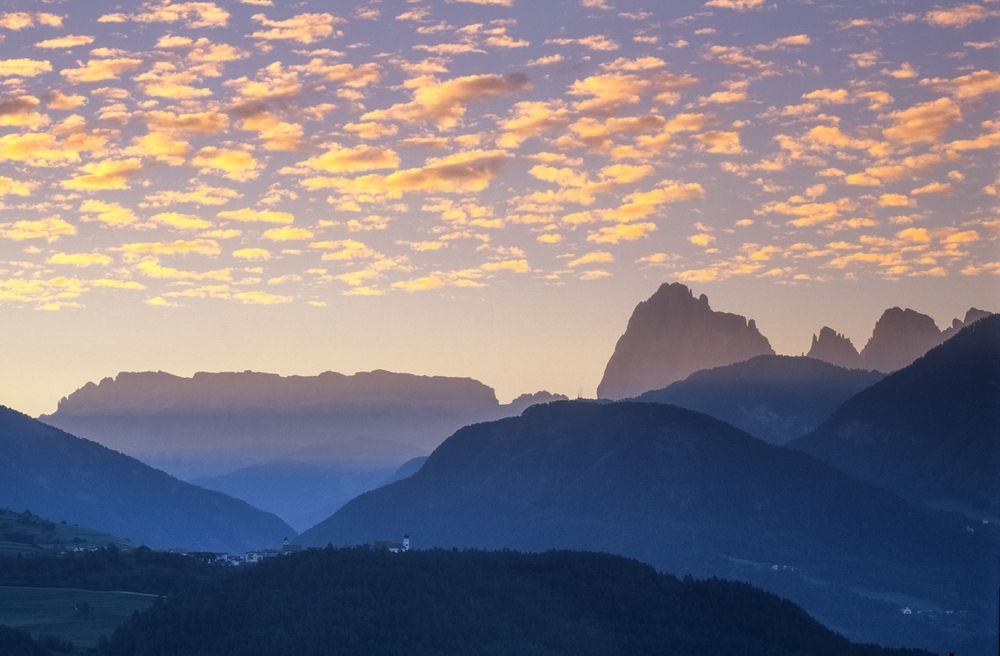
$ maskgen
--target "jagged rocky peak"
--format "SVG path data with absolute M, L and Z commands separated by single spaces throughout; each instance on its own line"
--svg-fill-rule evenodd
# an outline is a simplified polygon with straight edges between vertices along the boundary
M 972 307 L 965 314 L 963 319 L 954 318 L 950 327 L 942 330 L 942 341 L 949 339 L 959 332 L 961 329 L 993 314 L 992 312 Z
M 768 341 L 758 330 L 755 322 L 740 315 L 712 310 L 707 296 L 702 294 L 697 297 L 682 283 L 663 284 L 649 299 L 638 304 L 608 363 L 597 393 L 601 398 L 620 399 L 635 396 L 649 390 L 662 388 L 699 370 L 739 362 L 755 356 L 774 353 Z
M 967 326 L 975 322 L 992 315 L 992 312 L 972 307 L 966 312 L 963 323 L 962 321 L 963 326 Z
M 908 365 L 942 341 L 944 337 L 932 318 L 908 308 L 893 307 L 885 311 L 876 323 L 871 337 L 861 353 L 861 363 L 865 368 L 888 372 L 892 372 Z
M 519 413 L 530 406 L 545 403 L 568 400 L 568 397 L 562 394 L 552 393 L 546 390 L 542 390 L 532 393 L 525 393 L 520 395 L 512 400 L 509 405 L 509 409 L 513 412 Z
M 857 368 L 860 364 L 859 354 L 850 339 L 827 326 L 823 326 L 818 335 L 813 334 L 811 347 L 806 357 L 808 357 L 846 368 Z

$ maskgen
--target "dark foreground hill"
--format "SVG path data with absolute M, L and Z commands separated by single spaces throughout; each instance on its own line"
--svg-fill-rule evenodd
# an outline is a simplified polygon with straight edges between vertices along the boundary
M 118 628 L 104 652 L 108 656 L 227 656 L 231 654 L 281 656 L 385 655 L 390 656 L 526 655 L 530 656 L 644 654 L 726 656 L 885 655 L 905 653 L 852 644 L 819 624 L 791 603 L 746 585 L 716 580 L 682 581 L 634 561 L 603 554 L 559 552 L 528 555 L 511 552 L 430 551 L 394 554 L 359 549 L 315 551 L 269 561 L 236 575 L 174 597 Z
M 544 549 L 565 548 L 605 551 L 635 557 L 670 572 L 747 579 L 796 600 L 817 617 L 859 639 L 887 644 L 948 645 L 898 623 L 901 604 L 874 603 L 875 596 L 906 594 L 920 608 L 959 611 L 973 633 L 982 630 L 996 591 L 991 586 L 989 543 L 983 532 L 968 533 L 959 518 L 942 518 L 915 507 L 892 494 L 856 480 L 804 454 L 764 443 L 706 415 L 667 405 L 628 402 L 608 404 L 564 402 L 530 408 L 520 417 L 466 427 L 444 442 L 413 476 L 362 495 L 299 538 L 307 545 L 352 545 L 397 538 L 408 531 L 417 546 Z
M 76 437 L 0 405 L 0 506 L 17 509 L 27 509 L 50 518 L 88 526 L 117 535 L 128 536 L 134 543 L 164 548 L 179 547 L 202 550 L 232 551 L 280 545 L 283 538 L 294 534 L 290 527 L 277 517 L 228 496 L 185 483 L 129 457 L 92 442 Z
M 881 379 L 885 375 L 878 372 L 843 368 L 813 358 L 770 355 L 763 355 L 741 362 L 698 372 L 663 389 L 643 393 L 635 400 L 671 404 L 705 413 L 735 426 L 762 440 L 776 444 L 784 444 L 814 429 L 844 401 Z
M 957 504 L 967 510 L 1000 514 L 1000 314 L 976 321 L 908 366 L 848 400 L 814 432 L 797 441 L 792 445 L 853 475 L 916 500 Z

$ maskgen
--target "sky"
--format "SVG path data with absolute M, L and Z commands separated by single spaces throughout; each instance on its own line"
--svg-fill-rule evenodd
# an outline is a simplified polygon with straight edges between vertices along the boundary
M 347 2 L 236 0 L 213 2 L 14 2 L 0 10 L 0 404 L 36 414 L 53 410 L 58 399 L 83 384 L 124 370 L 207 371 L 252 369 L 287 374 L 376 369 L 475 377 L 496 388 L 501 399 L 540 389 L 591 396 L 633 306 L 665 282 L 682 281 L 718 308 L 752 317 L 779 353 L 799 354 L 823 324 L 846 333 L 861 349 L 882 309 L 897 305 L 928 313 L 943 327 L 973 305 L 997 310 L 1000 115 L 997 111 L 1000 3 L 768 1 L 490 0 Z

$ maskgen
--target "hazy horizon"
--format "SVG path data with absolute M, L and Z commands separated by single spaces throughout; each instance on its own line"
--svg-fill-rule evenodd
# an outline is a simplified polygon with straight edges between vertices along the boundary
M 314 308 L 314 316 L 295 323 L 280 321 L 239 334 L 240 325 L 273 314 L 273 306 L 232 307 L 226 323 L 207 334 L 199 322 L 200 311 L 190 309 L 174 319 L 183 329 L 167 344 L 151 348 L 142 331 L 163 319 L 158 311 L 111 313 L 80 324 L 92 336 L 62 343 L 57 339 L 65 313 L 38 313 L 46 320 L 35 328 L 51 332 L 52 341 L 42 339 L 5 354 L 4 404 L 33 416 L 53 412 L 59 399 L 85 384 L 126 371 L 164 371 L 185 377 L 200 371 L 256 371 L 286 375 L 314 375 L 328 370 L 347 374 L 379 368 L 408 374 L 472 377 L 494 388 L 502 404 L 521 394 L 544 389 L 569 396 L 593 396 L 608 359 L 635 305 L 653 293 L 664 281 L 651 276 L 642 289 L 602 294 L 602 305 L 586 307 L 586 296 L 613 281 L 594 281 L 585 290 L 551 286 L 538 304 L 548 311 L 541 318 L 526 314 L 523 301 L 513 289 L 467 290 L 436 299 L 433 308 L 416 297 L 405 309 L 416 313 L 405 325 L 392 322 L 385 311 L 363 306 L 365 321 L 354 321 L 334 313 L 332 308 Z M 939 295 L 934 306 L 922 298 L 928 283 L 903 281 L 858 298 L 864 282 L 785 286 L 756 281 L 760 291 L 748 297 L 728 283 L 686 283 L 696 296 L 705 292 L 714 310 L 737 313 L 753 319 L 779 355 L 802 355 L 809 349 L 811 336 L 826 324 L 847 335 L 860 351 L 881 313 L 890 306 L 908 307 L 931 316 L 942 330 L 973 306 L 995 312 L 997 295 L 989 285 Z M 302 331 L 303 338 L 283 344 L 284 352 L 260 353 L 265 343 L 287 327 Z M 439 305 L 450 309 L 456 324 L 447 332 L 435 332 Z M 113 323 L 121 330 L 116 341 L 104 341 L 99 335 Z M 538 331 L 553 331 L 541 349 L 536 341 Z M 579 312 L 579 323 L 562 323 L 569 312 Z M 29 366 L 34 374 L 29 381 L 17 374 Z M 409 353 L 410 340 L 417 340 L 424 347 Z M 331 324 L 343 332 L 324 336 Z M 371 299 L 347 299 L 343 303 L 368 303 Z M 373 343 L 373 327 L 379 327 L 378 343 Z M 215 350 L 225 344 L 228 352 L 221 354 Z M 231 341 L 236 334 L 242 337 L 237 345 Z M 797 310 L 790 318 L 787 307 Z
M 0 99 L 0 296 L 7 338 L 0 381 L 3 402 L 34 415 L 53 410 L 58 399 L 86 382 L 127 370 L 208 371 L 252 369 L 288 375 L 375 369 L 474 377 L 495 388 L 502 401 L 538 389 L 591 396 L 632 308 L 664 282 L 680 281 L 709 296 L 714 308 L 753 317 L 778 353 L 801 354 L 823 324 L 863 345 L 882 310 L 898 304 L 931 315 L 941 328 L 973 306 L 997 309 L 996 124 L 996 13 L 992 6 L 799 5 L 750 0 L 642 4 L 628 0 L 389 2 L 289 7 L 263 0 L 225 3 L 10 3 L 0 18 L 5 99 Z

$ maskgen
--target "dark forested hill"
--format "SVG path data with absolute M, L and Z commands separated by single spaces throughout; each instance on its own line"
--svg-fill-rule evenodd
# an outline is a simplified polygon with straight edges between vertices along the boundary
M 863 484 L 804 454 L 764 443 L 706 415 L 667 405 L 628 402 L 608 404 L 564 402 L 529 408 L 521 417 L 466 427 L 444 442 L 414 476 L 360 496 L 322 523 L 299 538 L 308 545 L 352 545 L 396 538 L 408 531 L 417 546 L 543 549 L 572 548 L 606 551 L 635 557 L 672 572 L 745 578 L 782 592 L 822 618 L 858 636 L 907 644 L 888 617 L 875 621 L 876 611 L 858 613 L 869 602 L 861 598 L 838 598 L 834 591 L 860 588 L 884 594 L 905 593 L 934 607 L 974 611 L 981 620 L 995 592 L 983 575 L 989 571 L 989 545 L 983 535 L 967 533 L 957 518 L 940 519 L 885 491 Z M 834 584 L 817 596 L 814 582 Z
M 225 551 L 279 545 L 284 537 L 294 535 L 292 529 L 277 517 L 228 496 L 185 483 L 129 457 L 92 442 L 76 437 L 0 405 L 0 506 L 16 509 L 27 509 L 57 521 L 64 520 L 119 535 L 129 536 L 133 543 L 165 548 L 174 547 Z
M 917 500 L 956 502 L 974 510 L 1000 513 L 1000 314 L 978 320 L 910 365 L 848 400 L 814 432 L 796 441 L 793 445 L 857 477 Z
M 813 358 L 769 355 L 763 355 L 741 362 L 698 372 L 663 389 L 645 393 L 635 400 L 671 404 L 705 413 L 735 426 L 767 442 L 783 444 L 814 429 L 845 400 L 881 379 L 884 375 L 878 372 L 842 368 Z
M 106 656 L 227 656 L 231 654 L 281 656 L 378 655 L 382 656 L 521 655 L 525 656 L 648 654 L 732 656 L 887 656 L 901 652 L 852 644 L 820 625 L 795 605 L 746 585 L 720 581 L 682 581 L 634 561 L 608 555 L 572 552 L 543 553 L 427 551 L 396 554 L 361 549 L 315 551 L 269 561 L 236 575 L 176 596 L 118 628 L 105 652 Z

